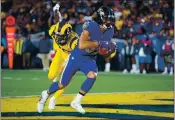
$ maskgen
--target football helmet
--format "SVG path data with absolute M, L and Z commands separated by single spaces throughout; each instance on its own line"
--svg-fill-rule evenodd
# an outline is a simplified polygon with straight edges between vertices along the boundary
M 101 25 L 105 28 L 111 28 L 115 23 L 115 18 L 114 11 L 110 8 L 106 6 L 103 6 L 101 7 L 97 10 L 96 15 L 94 18 L 94 21 Z

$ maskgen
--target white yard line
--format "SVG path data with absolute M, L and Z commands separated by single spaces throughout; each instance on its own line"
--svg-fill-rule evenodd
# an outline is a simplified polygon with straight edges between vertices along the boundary
M 8 80 L 25 80 L 22 78 L 17 78 L 7 77 L 3 77 L 3 79 Z M 25 79 L 26 79 L 29 80 L 36 80 L 34 81 L 38 80 L 41 80 L 41 78 L 34 77 L 36 78 L 26 78 Z
M 162 92 L 175 92 L 173 91 L 139 91 L 137 92 L 111 92 L 97 93 L 87 93 L 90 94 L 94 95 L 101 94 L 122 94 L 135 93 L 149 93 Z M 25 96 L 14 96 L 0 97 L 3 98 L 23 98 L 34 97 L 41 96 L 39 95 L 29 95 Z M 63 94 L 63 96 L 75 95 L 78 93 L 72 93 L 70 94 Z
M 15 78 L 15 80 L 24 80 L 21 78 Z
M 12 77 L 3 77 L 3 79 L 12 79 Z

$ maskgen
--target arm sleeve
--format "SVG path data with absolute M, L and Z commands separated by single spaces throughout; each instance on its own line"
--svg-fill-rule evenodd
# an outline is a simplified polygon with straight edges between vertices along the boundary
M 54 30 L 56 29 L 56 25 L 52 25 L 49 30 L 49 34 L 53 39 L 54 37 Z
M 79 39 L 77 34 L 74 32 L 70 32 L 70 37 L 68 38 L 70 38 L 69 42 L 70 40 L 69 46 L 72 51 L 76 46 L 78 42 L 78 38 Z
M 78 39 L 77 38 L 70 43 L 70 48 L 73 50 L 76 46 L 78 42 Z
M 56 28 L 56 24 L 54 25 L 52 25 L 49 30 L 49 34 L 53 40 L 53 42 L 52 46 L 54 50 L 57 50 L 58 46 L 55 41 L 55 38 L 54 31 Z

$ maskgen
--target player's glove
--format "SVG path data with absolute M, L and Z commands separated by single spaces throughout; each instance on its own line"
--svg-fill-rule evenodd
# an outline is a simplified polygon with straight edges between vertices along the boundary
M 98 43 L 98 47 L 101 48 L 103 48 L 109 51 L 115 51 L 116 47 L 116 43 L 111 41 L 99 41 Z
M 98 44 L 99 49 L 100 48 L 105 48 L 103 49 L 109 50 L 110 46 L 110 41 L 99 41 Z
M 113 53 L 113 52 L 117 50 L 117 46 L 116 43 L 111 41 L 110 46 L 110 50 L 109 51 Z
M 66 44 L 67 44 L 68 39 L 67 36 L 63 35 L 62 36 L 58 36 L 56 40 L 55 38 L 57 44 L 62 46 Z
M 102 55 L 108 56 L 116 51 L 116 43 L 111 41 L 103 41 L 99 42 L 99 53 Z
M 53 7 L 53 8 L 54 13 L 57 9 L 59 11 L 60 6 L 61 5 L 57 4 Z
M 67 44 L 68 38 L 68 36 L 66 35 L 61 35 L 61 34 L 57 32 L 53 32 L 53 34 L 52 35 L 55 40 L 55 42 L 59 45 L 63 46 L 63 45 Z

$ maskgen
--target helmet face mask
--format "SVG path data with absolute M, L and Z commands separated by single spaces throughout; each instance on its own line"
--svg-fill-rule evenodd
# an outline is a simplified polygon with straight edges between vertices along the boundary
M 62 45 L 62 46 L 66 44 L 68 40 L 68 36 L 66 35 L 59 35 L 58 37 L 57 35 L 56 42 L 57 44 Z
M 68 39 L 70 32 L 71 34 L 72 27 L 71 29 L 70 25 L 66 24 L 62 24 L 64 25 L 62 26 L 60 32 L 56 32 L 57 38 L 56 39 L 56 43 L 63 46 L 63 45 L 67 44 Z M 60 24 L 60 26 L 61 26 L 61 25 Z
M 114 23 L 110 21 L 107 20 L 103 25 L 102 25 L 104 29 L 109 29 L 113 27 L 114 25 Z

